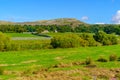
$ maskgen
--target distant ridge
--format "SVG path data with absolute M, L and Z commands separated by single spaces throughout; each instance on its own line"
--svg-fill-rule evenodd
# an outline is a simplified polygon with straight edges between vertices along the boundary
M 14 22 L 6 21 L 4 21 L 0 20 L 0 25 L 5 25 L 16 24 Z
M 3 25 L 8 24 L 18 25 L 16 24 L 21 25 L 69 25 L 76 26 L 80 24 L 87 24 L 85 23 L 80 21 L 74 18 L 57 18 L 59 19 L 45 20 L 35 21 L 31 22 L 33 21 L 29 22 L 19 22 L 15 23 L 15 22 L 4 21 L 0 21 L 0 25 L 1 25 L 5 24 Z

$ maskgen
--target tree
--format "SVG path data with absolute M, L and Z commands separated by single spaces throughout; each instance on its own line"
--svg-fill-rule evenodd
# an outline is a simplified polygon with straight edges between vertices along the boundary
M 54 48 L 69 48 L 76 47 L 80 46 L 80 39 L 81 39 L 78 35 L 74 34 L 65 34 L 67 35 L 62 35 L 56 36 L 51 39 L 51 44 L 53 47 Z
M 43 32 L 45 30 L 43 28 L 39 27 L 36 31 L 38 34 Z
M 106 34 L 105 32 L 101 31 L 100 31 L 94 35 L 94 39 L 98 42 L 102 43 L 104 45 L 110 45 L 117 44 L 118 43 L 117 38 L 115 35 L 111 34 Z

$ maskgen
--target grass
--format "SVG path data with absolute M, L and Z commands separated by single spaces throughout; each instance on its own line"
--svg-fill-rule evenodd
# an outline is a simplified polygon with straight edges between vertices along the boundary
M 113 53 L 114 53 L 118 56 L 120 56 L 119 51 L 120 53 L 119 47 L 120 49 L 120 45 L 115 45 L 113 46 L 94 47 L 78 48 L 60 49 L 54 49 L 38 50 L 22 51 L 18 51 L 4 52 L 0 52 L 0 64 L 5 64 L 9 65 L 4 68 L 9 69 L 20 69 L 22 66 L 25 70 L 26 68 L 26 67 L 33 64 L 40 65 L 46 67 L 50 66 L 54 64 L 61 63 L 59 62 L 68 63 L 74 61 L 84 61 L 87 57 L 91 57 L 93 60 L 97 60 L 99 57 L 99 56 L 103 55 L 108 59 L 109 59 L 109 55 Z M 112 68 L 116 67 L 120 67 L 119 62 L 114 62 L 100 63 L 100 65 L 98 61 L 98 66 L 101 67 L 109 68 L 114 67 Z M 62 58 L 59 60 L 57 60 L 57 58 Z M 29 63 L 27 64 L 23 63 L 26 62 L 25 61 Z M 15 64 L 15 66 L 12 65 Z M 29 62 L 30 61 L 32 62 Z M 114 66 L 111 66 L 112 65 Z
M 100 57 L 99 56 L 103 55 L 105 58 L 109 59 L 109 55 L 114 53 L 115 54 L 119 57 L 120 56 L 119 51 L 120 53 L 120 45 L 112 45 L 114 46 L 109 46 L 93 47 L 87 47 L 75 48 L 59 49 L 51 49 L 37 50 L 21 51 L 16 51 L 4 52 L 0 52 L 0 66 L 4 66 L 2 67 L 6 70 L 15 71 L 20 71 L 25 70 L 30 67 L 34 65 L 36 65 L 38 67 L 50 67 L 56 64 L 63 63 L 69 63 L 79 61 L 86 61 L 84 60 L 88 57 L 91 57 L 95 62 L 95 64 L 96 64 L 98 68 L 118 68 L 120 67 L 120 63 L 119 61 L 111 62 L 99 62 L 95 61 Z M 79 66 L 75 66 L 66 68 L 50 69 L 54 71 L 55 70 L 68 70 L 77 68 L 81 68 L 84 66 L 82 65 Z M 9 79 L 9 77 L 4 75 L 2 77 L 4 78 L 8 77 Z M 14 77 L 14 75 L 9 75 L 12 77 Z M 75 75 L 79 75 L 77 74 L 72 74 Z
M 61 35 L 72 34 L 70 33 L 75 34 L 83 34 L 81 33 L 76 33 L 70 32 L 67 32 L 63 33 L 44 33 L 47 35 L 52 37 Z M 93 35 L 95 33 L 86 33 L 89 34 Z
M 68 32 L 64 33 L 44 33 L 47 35 L 52 37 L 61 35 L 65 35 L 70 33 L 72 32 Z
M 4 33 L 10 36 L 11 37 L 40 37 L 29 33 Z
M 12 38 L 12 40 L 42 40 L 51 39 L 46 37 L 34 35 L 30 33 L 26 33 L 28 32 L 24 33 L 4 33 L 6 34 Z

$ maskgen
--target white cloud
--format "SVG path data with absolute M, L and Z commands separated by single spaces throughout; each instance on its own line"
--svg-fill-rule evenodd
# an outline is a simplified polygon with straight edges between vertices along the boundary
M 116 24 L 120 24 L 120 10 L 118 10 L 116 14 L 113 16 L 112 21 L 112 22 Z
M 90 18 L 88 16 L 84 16 L 80 19 L 83 20 L 88 20 Z

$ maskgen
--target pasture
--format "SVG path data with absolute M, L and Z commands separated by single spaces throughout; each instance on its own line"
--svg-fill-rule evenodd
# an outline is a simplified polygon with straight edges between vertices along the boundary
M 100 68 L 109 69 L 115 69 L 120 67 L 120 61 L 116 61 L 112 62 L 108 61 L 109 62 L 98 62 L 96 61 L 101 55 L 105 57 L 105 58 L 109 60 L 110 53 L 111 54 L 116 54 L 118 58 L 119 56 L 120 58 L 120 53 L 119 55 L 120 49 L 120 45 L 112 45 L 114 46 L 109 46 L 91 47 L 85 47 L 75 48 L 57 49 L 53 49 L 35 50 L 19 51 L 1 52 L 0 53 L 0 65 L 4 70 L 9 72 L 13 72 L 12 74 L 8 74 L 6 73 L 0 76 L 4 80 L 8 80 L 10 78 L 14 78 L 13 80 L 17 77 L 21 77 L 17 74 L 17 76 L 14 72 L 18 71 L 19 72 L 23 71 L 24 72 L 32 67 L 39 70 L 40 69 L 49 69 L 48 72 L 63 71 L 68 71 L 72 70 L 81 69 L 81 70 L 85 68 L 85 65 L 77 65 L 61 67 L 55 67 L 55 65 L 63 64 L 66 65 L 70 65 L 72 63 L 79 62 L 83 62 L 85 61 L 87 57 L 91 57 L 91 58 L 96 66 L 97 69 L 102 69 Z M 80 76 L 80 75 L 81 74 L 77 75 Z

